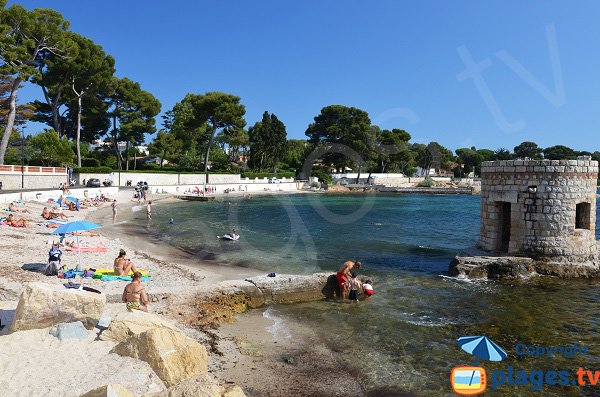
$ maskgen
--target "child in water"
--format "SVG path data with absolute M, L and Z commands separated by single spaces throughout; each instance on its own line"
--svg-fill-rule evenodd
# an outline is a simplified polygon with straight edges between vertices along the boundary
M 352 272 L 354 273 L 351 273 L 352 278 L 349 282 L 350 291 L 348 296 L 351 301 L 358 302 L 358 291 L 362 289 L 362 284 L 356 277 L 356 273 Z
M 372 281 L 369 279 L 368 278 L 362 286 L 364 295 L 368 298 L 374 294 L 374 291 L 372 285 Z

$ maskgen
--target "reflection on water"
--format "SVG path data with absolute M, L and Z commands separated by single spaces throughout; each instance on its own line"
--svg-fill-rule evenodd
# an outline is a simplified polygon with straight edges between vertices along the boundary
M 458 348 L 456 340 L 459 336 L 486 335 L 505 349 L 510 357 L 501 363 L 480 362 L 488 371 L 506 368 L 510 365 L 517 369 L 565 369 L 573 372 L 580 366 L 592 369 L 598 367 L 598 309 L 600 294 L 596 280 L 565 281 L 545 278 L 528 282 L 468 282 L 444 277 L 448 264 L 454 254 L 475 244 L 479 226 L 479 197 L 463 196 L 297 196 L 256 197 L 249 200 L 235 199 L 205 203 L 156 204 L 151 231 L 172 243 L 220 263 L 230 263 L 262 269 L 269 272 L 308 273 L 321 270 L 335 270 L 345 258 L 361 259 L 366 265 L 361 273 L 373 276 L 376 293 L 370 300 L 356 304 L 321 302 L 275 306 L 271 309 L 279 316 L 292 317 L 313 326 L 347 366 L 355 369 L 368 391 L 402 391 L 421 396 L 450 396 L 449 375 L 453 366 L 471 364 L 472 357 Z M 587 344 L 590 355 L 571 358 L 517 358 L 512 347 L 518 342 L 543 345 L 582 343 Z M 593 388 L 546 386 L 543 395 L 594 395 Z M 501 396 L 532 395 L 528 387 L 506 386 L 487 394 Z M 222 241 L 215 238 L 234 227 L 242 237 L 236 242 Z M 173 226 L 167 222 L 172 216 L 176 220 Z M 358 212 L 368 206 L 369 210 L 364 215 Z

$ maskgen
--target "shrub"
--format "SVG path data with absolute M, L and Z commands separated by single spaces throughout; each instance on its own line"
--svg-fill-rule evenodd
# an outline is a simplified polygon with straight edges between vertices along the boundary
M 92 158 L 83 158 L 82 161 L 82 167 L 100 167 L 100 163 L 98 159 Z
M 248 172 L 245 172 L 241 173 L 241 177 L 244 178 L 248 178 L 252 179 L 257 178 L 269 178 L 273 177 L 280 178 L 290 178 L 295 176 L 294 172 L 288 172 L 290 171 L 286 172 L 270 173 Z
M 426 188 L 432 187 L 435 183 L 432 178 L 428 177 L 425 178 L 425 179 L 417 184 L 418 187 L 428 187 Z
M 311 171 L 311 177 L 316 177 L 321 181 L 327 184 L 331 184 L 333 183 L 333 179 L 330 174 L 327 173 L 321 170 L 315 170 Z
M 114 171 L 109 167 L 79 167 L 81 168 L 76 168 L 74 169 L 74 173 L 79 173 L 77 174 L 86 173 L 91 173 L 106 174 L 111 173 Z

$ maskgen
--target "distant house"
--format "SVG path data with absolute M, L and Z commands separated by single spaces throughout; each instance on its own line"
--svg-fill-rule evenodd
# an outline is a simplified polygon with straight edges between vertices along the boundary
M 161 165 L 161 161 L 160 157 L 148 157 L 143 160 L 146 165 L 152 164 Z M 163 166 L 169 163 L 165 158 L 162 163 Z

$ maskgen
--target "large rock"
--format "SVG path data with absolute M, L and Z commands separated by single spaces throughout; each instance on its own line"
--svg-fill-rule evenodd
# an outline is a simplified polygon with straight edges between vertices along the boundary
M 89 335 L 88 331 L 84 328 L 83 324 L 79 321 L 71 323 L 62 323 L 52 327 L 49 333 L 54 336 L 60 340 L 71 339 L 81 339 L 79 340 L 87 339 Z
M 110 385 L 105 385 L 87 392 L 79 397 L 134 397 L 134 394 L 120 384 L 108 384 Z
M 79 397 L 134 397 L 134 394 L 120 384 L 111 384 L 109 385 L 105 385 L 87 392 Z
M 27 284 L 23 287 L 15 313 L 13 322 L 11 326 L 11 332 L 23 330 L 46 328 L 61 323 L 67 323 L 81 321 L 87 329 L 92 329 L 98 321 L 104 309 L 106 301 L 105 295 L 71 289 L 67 289 L 62 286 L 35 282 Z
M 222 397 L 223 388 L 218 386 L 208 375 L 203 374 L 181 382 L 178 384 L 171 387 L 167 390 L 145 394 L 144 397 L 218 397 Z
M 449 265 L 449 275 L 455 277 L 463 277 L 471 279 L 477 279 L 486 278 L 493 279 L 516 278 L 526 278 L 536 274 L 533 259 L 524 257 L 504 257 L 482 256 L 466 256 L 464 257 L 456 256 Z
M 331 273 L 316 273 L 312 275 L 292 275 L 278 274 L 274 277 L 262 276 L 253 277 L 245 280 L 255 285 L 260 290 L 267 301 L 280 302 L 292 302 L 316 300 L 322 299 L 326 297 L 325 290 Z
M 163 328 L 154 328 L 133 336 L 127 340 L 116 345 L 110 352 L 123 356 L 127 356 L 146 361 L 167 387 L 171 386 L 202 373 L 207 373 L 207 363 L 208 357 L 206 349 L 196 341 L 186 336 L 179 331 Z
M 127 340 L 131 337 L 151 329 L 160 328 L 165 328 L 177 331 L 178 329 L 168 322 L 153 314 L 137 310 L 128 311 L 124 310 L 113 317 L 108 328 L 100 334 L 100 339 L 118 342 L 122 342 Z
M 525 279 L 533 276 L 544 275 L 565 278 L 579 278 L 600 277 L 600 263 L 592 262 L 582 262 L 578 263 L 562 262 L 553 262 L 525 257 L 501 256 L 456 256 L 449 265 L 449 276 L 462 277 L 472 279 L 479 279 L 483 278 L 492 279 Z

